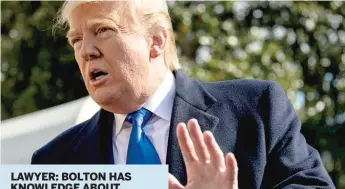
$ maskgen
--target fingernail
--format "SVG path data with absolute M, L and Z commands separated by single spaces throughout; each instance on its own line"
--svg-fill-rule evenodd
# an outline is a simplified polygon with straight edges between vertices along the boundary
M 186 127 L 186 124 L 182 122 L 181 122 L 177 125 L 183 126 L 181 127 Z
M 212 142 L 213 142 L 214 139 L 212 133 L 210 131 L 206 131 L 205 130 L 204 135 L 207 141 Z M 206 136 L 207 135 L 209 136 Z

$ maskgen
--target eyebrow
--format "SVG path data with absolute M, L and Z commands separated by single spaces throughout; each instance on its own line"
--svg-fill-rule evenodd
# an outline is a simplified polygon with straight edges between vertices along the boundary
M 72 37 L 73 36 L 75 36 L 77 32 L 74 30 L 68 30 L 67 34 L 66 35 L 67 40 L 68 39 Z

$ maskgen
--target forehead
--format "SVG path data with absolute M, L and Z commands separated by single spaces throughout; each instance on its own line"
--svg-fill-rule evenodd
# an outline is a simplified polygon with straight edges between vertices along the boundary
M 109 23 L 109 21 L 113 21 L 117 24 L 133 22 L 133 10 L 128 1 L 105 1 L 101 2 L 94 2 L 82 3 L 72 10 L 71 11 L 67 19 L 70 30 L 67 35 L 68 35 L 79 27 L 83 24 L 99 23 L 102 22 Z

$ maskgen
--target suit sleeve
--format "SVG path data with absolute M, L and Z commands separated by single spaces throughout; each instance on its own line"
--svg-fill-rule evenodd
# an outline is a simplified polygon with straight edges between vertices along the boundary
M 301 123 L 284 91 L 279 84 L 273 82 L 269 84 L 265 94 L 267 110 L 267 137 L 266 139 L 268 144 L 267 163 L 265 170 L 264 181 L 264 188 L 336 188 L 324 167 L 319 154 L 316 149 L 307 144 L 304 136 L 300 133 Z
M 60 163 L 61 155 L 64 154 L 64 150 L 67 149 L 67 145 L 60 145 L 62 146 L 56 145 L 56 140 L 53 140 L 47 144 L 34 152 L 31 159 L 31 164 L 58 164 Z
M 51 161 L 56 157 L 53 157 L 49 158 L 45 157 L 44 153 L 39 149 L 40 150 L 36 150 L 33 154 L 31 159 L 31 163 L 32 165 L 37 164 L 54 164 L 53 162 L 55 161 Z
M 39 164 L 39 163 L 38 159 L 37 154 L 39 152 L 35 151 L 32 156 L 31 160 L 31 164 Z
M 47 148 L 42 148 L 40 149 L 35 151 L 32 156 L 31 160 L 31 164 L 56 164 L 58 161 L 58 157 L 60 157 L 56 154 L 54 155 L 48 152 Z

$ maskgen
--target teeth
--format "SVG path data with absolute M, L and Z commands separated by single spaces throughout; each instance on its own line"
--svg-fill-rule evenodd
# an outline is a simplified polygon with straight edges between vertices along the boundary
M 105 75 L 100 75 L 102 76 L 98 76 L 94 79 L 97 80 L 98 80 L 104 76 Z
M 98 71 L 100 72 L 93 72 L 92 75 L 92 79 L 96 79 L 96 80 L 100 78 L 102 78 L 100 77 L 108 74 L 102 71 Z

